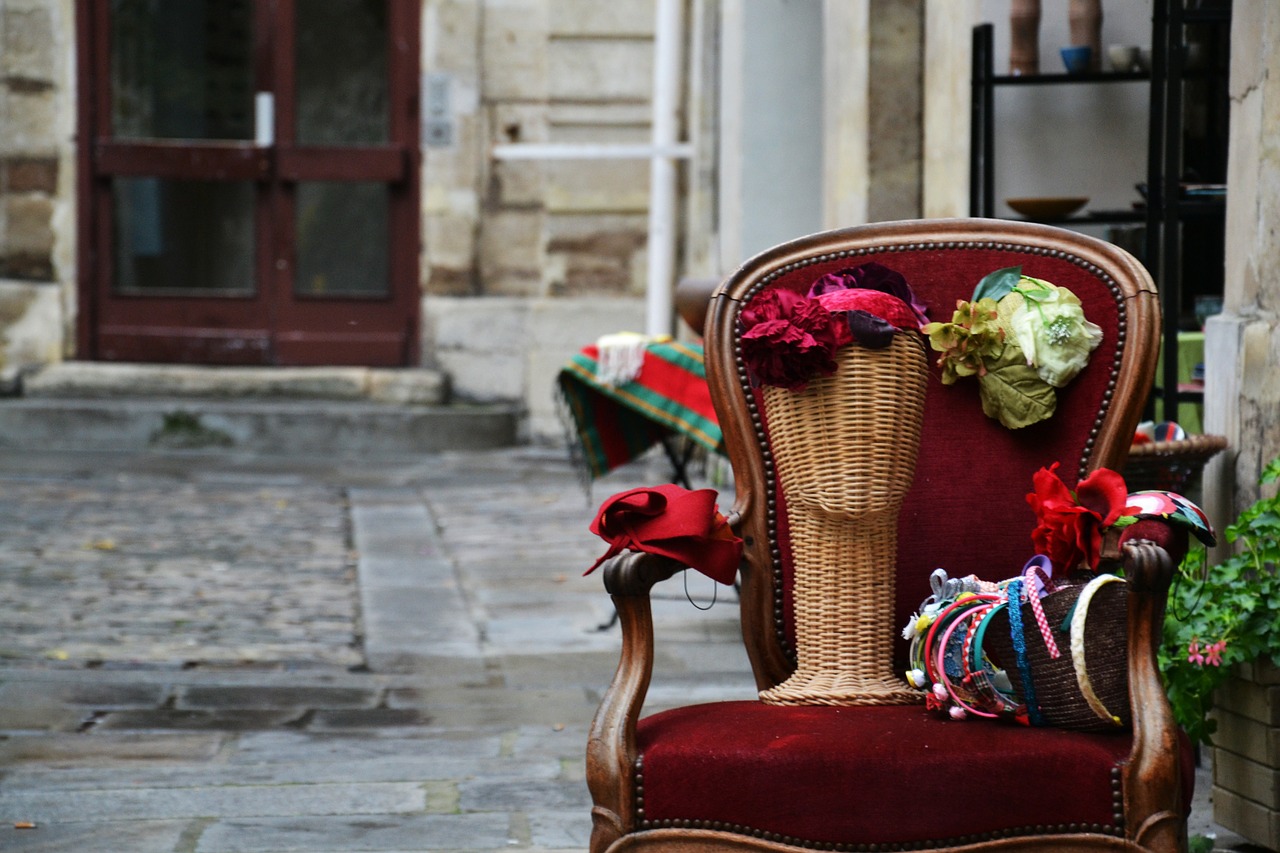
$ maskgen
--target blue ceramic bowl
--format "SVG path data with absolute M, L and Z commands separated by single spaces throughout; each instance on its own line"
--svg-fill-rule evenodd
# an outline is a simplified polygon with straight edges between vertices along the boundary
M 1092 54 L 1091 46 L 1083 46 L 1070 46 L 1061 48 L 1060 53 L 1067 72 L 1071 74 L 1083 73 L 1089 70 Z

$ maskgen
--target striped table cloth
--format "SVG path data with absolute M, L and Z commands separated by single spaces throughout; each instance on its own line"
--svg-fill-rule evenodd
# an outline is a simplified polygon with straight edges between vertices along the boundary
M 557 377 L 558 393 L 566 411 L 572 438 L 580 447 L 589 476 L 595 478 L 641 455 L 656 443 L 674 436 L 684 436 L 707 450 L 724 454 L 723 440 L 706 383 L 702 346 L 670 341 L 647 344 L 642 367 L 635 380 L 617 386 L 600 381 L 597 346 L 586 347 L 563 367 Z

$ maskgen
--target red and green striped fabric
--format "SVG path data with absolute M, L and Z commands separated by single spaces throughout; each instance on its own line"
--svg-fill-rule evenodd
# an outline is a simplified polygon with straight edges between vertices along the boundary
M 649 343 L 638 379 L 618 387 L 598 381 L 598 347 L 588 346 L 563 367 L 558 377 L 559 390 L 573 421 L 572 425 L 592 477 L 598 477 L 642 454 L 667 433 L 684 435 L 711 451 L 723 453 L 723 441 L 706 382 L 702 346 L 677 342 Z

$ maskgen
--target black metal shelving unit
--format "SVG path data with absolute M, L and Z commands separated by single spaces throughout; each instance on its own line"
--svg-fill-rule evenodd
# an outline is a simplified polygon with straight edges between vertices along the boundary
M 1198 2 L 1193 9 L 1181 0 L 1156 0 L 1153 10 L 1153 22 L 1145 264 L 1159 288 L 1163 318 L 1162 345 L 1165 356 L 1155 392 L 1166 418 L 1174 418 L 1179 402 L 1203 403 L 1203 391 L 1179 389 L 1178 334 L 1187 319 L 1186 247 L 1192 243 L 1215 241 L 1216 271 L 1216 293 L 1221 295 L 1225 223 L 1225 195 L 1210 200 L 1187 197 L 1182 184 L 1193 174 L 1201 181 L 1225 184 L 1228 95 L 1226 67 L 1229 53 L 1230 2 Z M 1216 139 L 1205 144 L 1200 151 L 1189 152 L 1186 111 L 1189 85 L 1202 87 L 1200 98 L 1207 126 L 1222 128 Z M 1193 64 L 1189 58 L 1190 27 L 1201 27 L 1203 55 Z M 1198 290 L 1215 286 L 1201 282 Z
M 1203 392 L 1178 388 L 1178 334 L 1189 315 L 1187 297 L 1221 291 L 1225 195 L 1209 199 L 1189 197 L 1183 183 L 1193 176 L 1199 183 L 1225 184 L 1226 150 L 1227 73 L 1230 0 L 1189 0 L 1158 0 L 1154 0 L 1150 72 L 1093 72 L 1074 74 L 995 75 L 992 24 L 974 27 L 971 101 L 970 216 L 995 217 L 995 143 L 994 92 L 998 87 L 1112 84 L 1146 80 L 1150 82 L 1149 142 L 1146 205 L 1144 210 L 1103 212 L 1035 221 L 1070 226 L 1129 223 L 1146 225 L 1146 244 L 1142 259 L 1159 287 L 1163 317 L 1162 339 L 1165 358 L 1152 398 L 1161 400 L 1166 417 L 1174 417 L 1179 402 L 1202 402 Z M 1216 276 L 1199 274 L 1195 290 L 1185 291 L 1183 284 L 1187 260 L 1187 229 L 1194 231 L 1196 247 L 1210 243 L 1214 251 L 1198 253 L 1216 258 Z M 1188 134 L 1186 106 L 1189 86 L 1199 87 L 1200 124 L 1211 129 L 1192 142 Z M 1188 62 L 1188 34 L 1198 27 L 1200 51 L 1195 63 Z

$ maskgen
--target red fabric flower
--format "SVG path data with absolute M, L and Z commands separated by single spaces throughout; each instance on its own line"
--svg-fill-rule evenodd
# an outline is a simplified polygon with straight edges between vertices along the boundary
M 836 369 L 834 354 L 839 347 L 851 342 L 852 337 L 845 323 L 836 319 L 817 301 L 783 288 L 771 288 L 756 296 L 741 312 L 743 331 L 741 342 L 742 355 L 754 382 L 795 390 L 803 390 L 812 377 L 832 375 Z
M 1103 531 L 1123 515 L 1131 514 L 1137 509 L 1126 505 L 1128 493 L 1122 475 L 1109 469 L 1098 469 L 1080 482 L 1076 494 L 1070 491 L 1056 473 L 1058 462 L 1047 469 L 1041 468 L 1033 477 L 1034 492 L 1027 494 L 1027 501 L 1037 516 L 1038 524 L 1032 533 L 1032 540 L 1037 552 L 1048 557 L 1056 570 L 1068 573 L 1083 563 L 1095 571 L 1100 560 Z
M 590 574 L 603 562 L 627 548 L 672 558 L 711 577 L 724 585 L 732 584 L 742 557 L 742 540 L 733 533 L 725 518 L 716 508 L 716 491 L 709 489 L 690 491 L 674 484 L 634 489 L 614 495 L 603 503 L 590 526 L 591 531 L 610 543 L 609 549 L 583 574 Z

